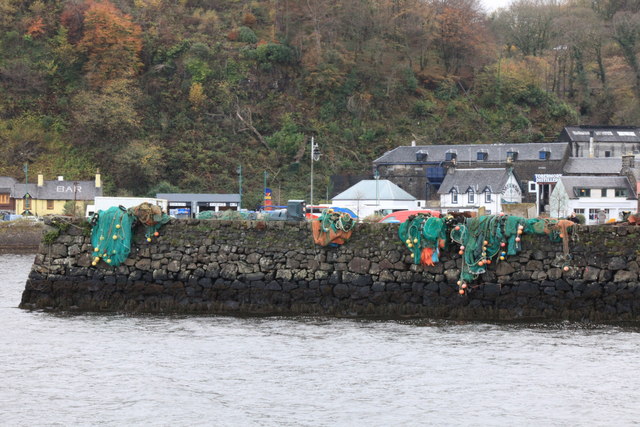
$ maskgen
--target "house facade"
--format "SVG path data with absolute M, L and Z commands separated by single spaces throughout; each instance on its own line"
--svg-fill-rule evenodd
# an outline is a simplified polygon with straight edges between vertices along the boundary
M 0 177 L 0 211 L 15 213 L 15 202 L 11 195 L 12 190 L 17 181 L 13 178 L 9 177 Z
M 486 168 L 511 168 L 521 190 L 523 202 L 535 203 L 542 208 L 548 205 L 548 199 L 555 183 L 562 174 L 563 167 L 569 157 L 570 151 L 568 142 L 550 143 L 486 144 L 402 146 L 388 152 L 373 162 L 374 168 L 380 176 L 391 181 L 420 200 L 441 199 L 439 189 L 445 178 L 450 167 L 455 167 L 456 170 Z
M 438 191 L 440 198 L 440 205 L 443 211 L 476 211 L 483 207 L 486 214 L 495 214 L 503 211 L 503 204 L 522 203 L 522 192 L 514 173 L 510 168 L 479 168 L 477 169 L 454 169 L 448 173 Z
M 594 224 L 601 223 L 611 220 L 621 220 L 623 211 L 636 212 L 638 203 L 637 194 L 626 176 L 562 176 L 551 194 L 551 216 L 560 218 L 568 216 L 573 212 L 584 215 L 587 224 Z
M 352 210 L 359 218 L 363 218 L 381 210 L 390 212 L 400 210 L 413 210 L 421 207 L 416 198 L 390 181 L 381 179 L 379 180 L 362 180 L 356 184 L 339 194 L 332 199 L 332 205 Z
M 602 126 L 585 125 L 581 126 L 571 126 L 565 127 L 557 140 L 570 143 L 571 157 L 586 157 L 597 158 L 620 157 L 627 154 L 640 154 L 640 127 L 634 126 Z
M 65 213 L 65 204 L 73 201 L 77 213 L 82 215 L 85 209 L 85 205 L 92 202 L 96 196 L 102 196 L 101 174 L 96 174 L 95 181 L 77 181 L 65 180 L 60 176 L 57 180 L 45 181 L 44 176 L 40 174 L 35 184 L 28 184 L 16 183 L 12 190 L 11 197 L 14 201 L 16 214 L 41 216 L 46 215 L 61 215 Z

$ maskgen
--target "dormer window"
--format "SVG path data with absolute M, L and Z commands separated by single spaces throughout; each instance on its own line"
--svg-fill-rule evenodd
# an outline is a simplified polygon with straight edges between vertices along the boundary
M 458 202 L 458 193 L 456 189 L 454 188 L 452 188 L 450 192 L 451 198 L 451 203 L 453 204 L 457 204 Z
M 489 186 L 486 186 L 483 191 L 484 195 L 484 199 L 485 203 L 491 203 L 492 201 L 491 194 L 491 190 Z
M 480 161 L 486 161 L 488 158 L 488 153 L 486 152 L 477 152 L 477 160 Z
M 457 158 L 457 154 L 454 152 L 449 152 L 445 153 L 445 160 L 448 161 L 453 161 Z
M 546 160 L 550 159 L 550 152 L 545 150 L 541 150 L 540 152 L 539 150 L 539 159 L 542 160 Z
M 506 159 L 509 163 L 510 162 L 517 160 L 518 154 L 518 152 L 514 151 L 507 151 L 507 155 Z
M 420 150 L 416 152 L 416 161 L 421 162 L 423 162 L 427 160 L 428 156 L 428 152 L 424 150 Z
M 585 188 L 574 188 L 574 193 L 576 197 L 591 197 L 591 189 Z
M 471 188 L 470 187 L 467 191 L 468 201 L 469 204 L 471 204 L 475 203 L 475 193 L 473 189 Z

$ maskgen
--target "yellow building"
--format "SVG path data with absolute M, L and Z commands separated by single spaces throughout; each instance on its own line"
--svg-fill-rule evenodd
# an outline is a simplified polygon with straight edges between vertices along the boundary
M 15 210 L 17 214 L 42 216 L 47 215 L 60 215 L 73 213 L 65 210 L 65 205 L 69 202 L 74 202 L 71 207 L 75 206 L 77 215 L 84 215 L 85 205 L 93 203 L 94 197 L 102 195 L 101 175 L 97 173 L 94 181 L 73 181 L 65 180 L 61 175 L 56 181 L 45 181 L 43 175 L 38 175 L 38 180 L 36 184 L 26 184 L 16 183 L 10 196 L 15 202 Z

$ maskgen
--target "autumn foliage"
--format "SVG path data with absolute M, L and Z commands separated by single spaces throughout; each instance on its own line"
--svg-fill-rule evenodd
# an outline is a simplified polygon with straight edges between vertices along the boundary
M 102 2 L 90 2 L 84 16 L 84 30 L 83 35 L 78 44 L 78 48 L 88 57 L 85 66 L 86 78 L 92 87 L 101 87 L 113 79 L 133 77 L 140 69 L 142 65 L 139 55 L 142 49 L 141 29 L 139 25 L 133 23 L 130 17 L 122 13 L 111 2 L 106 1 Z

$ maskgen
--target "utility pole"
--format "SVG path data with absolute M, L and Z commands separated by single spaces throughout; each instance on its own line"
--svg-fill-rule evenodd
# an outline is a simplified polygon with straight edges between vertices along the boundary
M 313 183 L 314 175 L 314 162 L 319 160 L 321 154 L 318 145 L 314 143 L 314 138 L 312 135 L 311 140 L 311 147 L 310 160 L 311 164 L 310 191 L 310 200 L 309 205 L 313 211 L 312 205 L 313 207 L 313 193 L 314 187 Z
M 30 200 L 31 196 L 28 192 L 28 162 L 25 162 L 23 168 L 24 173 L 25 171 L 25 192 L 23 204 L 24 212 L 25 215 L 31 215 L 30 209 L 31 205 Z
M 239 176 L 239 194 L 240 198 L 238 207 L 238 211 L 240 211 L 242 208 L 242 165 L 240 164 L 237 169 L 237 172 Z

